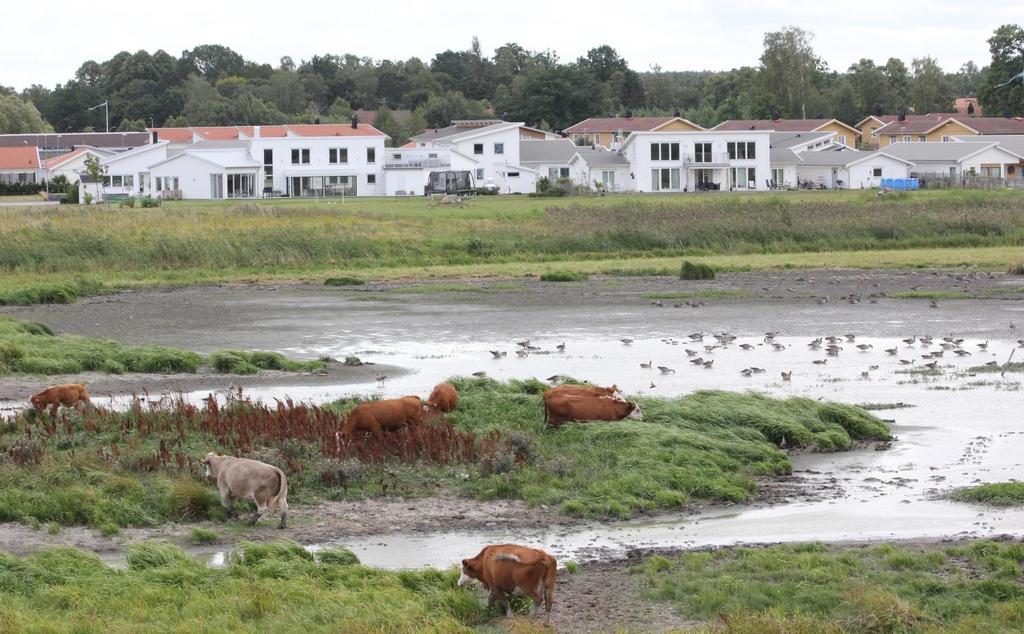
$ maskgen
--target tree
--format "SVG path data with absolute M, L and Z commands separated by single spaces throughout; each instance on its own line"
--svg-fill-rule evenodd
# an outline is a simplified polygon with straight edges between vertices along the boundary
M 458 92 L 448 92 L 441 95 L 433 95 L 418 109 L 427 127 L 438 128 L 448 126 L 453 120 L 464 119 L 478 119 L 486 117 L 486 112 L 482 103 L 468 99 Z
M 1018 25 L 1010 24 L 998 27 L 988 41 L 992 59 L 978 94 L 980 103 L 988 113 L 997 116 L 1004 113 L 1015 115 L 1024 115 L 1024 82 L 1018 78 L 1008 82 L 1024 69 L 1024 28 Z
M 0 94 L 0 134 L 39 132 L 49 132 L 54 130 L 43 118 L 32 102 L 23 100 L 14 94 Z
M 973 61 L 968 61 L 961 66 L 957 73 L 952 76 L 952 85 L 955 96 L 960 97 L 968 97 L 977 96 L 978 91 L 981 86 L 982 72 Z
M 223 77 L 235 75 L 244 76 L 245 62 L 243 57 L 226 46 L 218 45 L 201 45 L 192 49 L 183 51 L 181 61 L 186 69 L 186 73 L 197 73 L 204 76 L 207 80 L 214 81 Z
M 133 120 L 125 118 L 121 120 L 119 124 L 114 130 L 118 132 L 141 132 L 146 131 L 146 122 L 140 119 Z
M 951 109 L 953 101 L 953 91 L 943 71 L 934 58 L 927 56 L 912 60 L 913 79 L 911 87 L 911 102 L 917 113 L 942 112 L 947 112 Z
M 890 105 L 889 112 L 893 113 L 898 109 L 906 107 L 910 101 L 910 89 L 911 81 L 909 72 L 903 61 L 897 58 L 889 58 L 883 68 L 883 71 L 886 77 L 890 99 Z
M 610 104 L 602 84 L 595 78 L 590 69 L 577 64 L 539 68 L 516 79 L 503 97 L 495 96 L 495 105 L 500 112 L 507 112 L 510 119 L 525 121 L 532 126 L 543 120 L 548 122 L 556 129 L 563 129 L 585 118 L 608 111 Z
M 852 124 L 877 111 L 892 112 L 896 109 L 884 69 L 875 65 L 872 59 L 863 58 L 849 67 L 847 78 L 855 100 L 855 109 Z
M 95 193 L 95 198 L 97 202 L 102 202 L 103 198 L 103 191 L 104 179 L 106 172 L 106 166 L 103 165 L 98 157 L 92 154 L 88 154 L 84 160 L 84 168 L 86 173 L 92 180 Z M 92 197 L 86 193 L 87 201 Z
M 764 50 L 761 56 L 761 76 L 765 87 L 774 94 L 776 103 L 780 105 L 784 116 L 795 118 L 807 118 L 807 107 L 810 93 L 815 80 L 815 75 L 821 71 L 821 63 L 810 46 L 814 35 L 797 27 L 789 26 L 780 31 L 766 33 L 763 40 Z

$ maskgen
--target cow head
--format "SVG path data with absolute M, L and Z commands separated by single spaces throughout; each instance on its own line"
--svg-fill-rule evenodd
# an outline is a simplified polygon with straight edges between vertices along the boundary
M 209 452 L 205 457 L 203 461 L 205 468 L 205 477 L 209 478 L 215 476 L 213 464 L 214 463 L 214 459 L 218 457 L 214 452 Z
M 470 559 L 462 559 L 461 574 L 457 585 L 463 586 L 473 581 L 480 581 L 482 576 L 482 572 L 480 564 L 480 557 Z
M 626 418 L 632 420 L 643 421 L 642 412 L 639 406 L 634 402 L 629 402 L 630 407 L 630 411 Z
M 39 395 L 34 395 L 29 398 L 31 404 L 34 409 L 40 410 L 44 408 L 45 404 L 44 399 Z
M 424 418 L 428 420 L 442 415 L 441 411 L 437 405 L 431 401 L 423 401 L 422 406 L 422 411 Z

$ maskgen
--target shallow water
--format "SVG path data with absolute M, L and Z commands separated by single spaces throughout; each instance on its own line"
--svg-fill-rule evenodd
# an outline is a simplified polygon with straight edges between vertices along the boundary
M 482 530 L 351 538 L 339 535 L 336 544 L 349 547 L 367 564 L 386 567 L 448 566 L 488 542 L 516 541 L 544 547 L 562 560 L 621 554 L 635 547 L 680 547 L 773 541 L 855 540 L 1024 533 L 1024 510 L 999 510 L 948 502 L 938 497 L 948 489 L 973 483 L 1020 478 L 1024 473 L 1023 374 L 967 373 L 967 368 L 991 361 L 1005 362 L 1021 333 L 1008 330 L 1010 321 L 1024 323 L 1022 302 L 968 300 L 945 302 L 941 309 L 930 309 L 925 301 L 882 300 L 879 304 L 817 304 L 804 300 L 716 301 L 702 310 L 615 304 L 596 296 L 591 307 L 577 300 L 562 306 L 517 298 L 515 302 L 455 301 L 449 297 L 417 297 L 399 302 L 354 301 L 290 291 L 241 299 L 228 293 L 203 300 L 229 305 L 236 339 L 215 320 L 176 330 L 170 325 L 161 332 L 161 343 L 195 348 L 217 331 L 223 337 L 216 346 L 274 349 L 299 357 L 359 355 L 362 360 L 410 368 L 410 374 L 360 385 L 266 388 L 248 392 L 253 397 L 324 401 L 349 394 L 426 395 L 434 384 L 448 377 L 482 371 L 496 380 L 563 375 L 619 386 L 625 393 L 670 397 L 700 389 L 755 390 L 781 397 L 797 395 L 853 403 L 905 403 L 913 407 L 880 411 L 879 416 L 893 420 L 897 440 L 889 450 L 797 455 L 792 461 L 802 477 L 826 487 L 834 477 L 844 493 L 839 499 L 738 510 L 716 508 L 700 514 L 542 530 L 506 530 L 497 526 Z M 938 349 L 942 335 L 961 335 L 971 356 L 960 358 L 948 350 L 939 361 L 942 374 L 932 377 L 906 373 L 926 362 L 920 355 Z M 822 366 L 812 363 L 827 356 L 806 346 L 814 336 L 856 334 L 856 341 L 839 343 L 845 350 Z M 705 351 L 717 341 L 690 342 L 688 333 L 734 332 L 739 338 L 726 347 Z M 515 342 L 528 339 L 542 350 L 519 359 Z M 932 345 L 905 345 L 900 339 L 929 333 L 936 339 Z M 715 363 L 710 370 L 690 364 L 686 348 Z M 195 550 L 215 564 L 225 559 L 220 548 Z M 778 352 L 763 340 L 766 331 L 780 331 Z M 746 378 L 739 371 L 756 365 L 766 371 Z M 508 357 L 493 360 L 488 350 L 507 350 Z M 208 393 L 199 390 L 188 396 L 196 401 Z M 883 352 L 894 345 L 899 349 L 895 357 Z M 859 343 L 873 345 L 863 353 L 854 346 Z M 661 374 L 658 365 L 672 368 L 675 373 Z M 914 366 L 901 366 L 899 359 L 914 360 Z M 783 381 L 780 372 L 792 372 L 792 380 Z M 989 340 L 988 351 L 975 345 Z

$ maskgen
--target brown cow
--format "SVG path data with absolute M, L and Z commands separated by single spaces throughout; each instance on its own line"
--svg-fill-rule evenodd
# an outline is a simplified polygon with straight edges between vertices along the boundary
M 507 616 L 513 616 L 508 595 L 515 592 L 527 595 L 533 600 L 532 618 L 537 615 L 543 601 L 546 613 L 545 622 L 549 624 L 557 571 L 556 559 L 544 551 L 513 544 L 486 545 L 475 558 L 462 560 L 462 569 L 458 584 L 462 586 L 474 580 L 479 581 L 485 590 L 489 590 L 488 609 L 499 599 L 504 604 Z
M 564 394 L 580 396 L 606 396 L 613 397 L 619 395 L 620 391 L 616 384 L 609 387 L 575 384 L 563 384 L 550 388 L 544 392 L 545 399 L 549 395 Z
M 39 411 L 43 411 L 46 407 L 50 407 L 50 416 L 54 418 L 60 406 L 75 407 L 81 402 L 88 406 L 92 405 L 85 384 L 64 384 L 50 387 L 34 395 L 30 399 L 32 406 Z
M 287 480 L 285 475 L 278 467 L 250 459 L 219 455 L 209 452 L 203 461 L 206 468 L 206 476 L 215 478 L 221 498 L 222 504 L 227 510 L 230 517 L 236 516 L 236 512 L 233 505 L 235 499 L 247 499 L 255 502 L 257 509 L 255 514 L 248 522 L 253 526 L 261 516 L 280 507 L 280 520 L 278 528 L 285 529 L 288 509 L 287 498 Z
M 398 431 L 407 426 L 414 435 L 419 439 L 423 415 L 423 403 L 418 396 L 406 396 L 399 398 L 365 402 L 355 407 L 349 414 L 336 436 L 340 445 L 341 438 L 350 437 L 356 432 L 373 433 L 378 441 L 382 443 L 384 431 Z
M 561 394 L 545 397 L 545 421 L 547 426 L 560 427 L 563 423 L 571 421 L 589 421 L 593 420 L 614 421 L 626 419 L 642 420 L 642 412 L 636 403 L 615 397 L 601 396 L 581 396 Z
M 456 388 L 451 383 L 445 382 L 435 386 L 424 406 L 442 413 L 447 413 L 455 410 L 458 404 L 459 397 Z

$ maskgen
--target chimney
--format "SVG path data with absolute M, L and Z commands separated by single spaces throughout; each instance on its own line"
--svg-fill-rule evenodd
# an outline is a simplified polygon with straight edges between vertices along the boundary
M 354 130 L 358 128 L 358 122 L 359 124 L 358 118 L 354 113 L 351 119 L 351 126 Z
M 897 116 L 897 120 L 901 123 L 906 121 L 907 114 L 905 109 L 901 107 L 898 111 Z
M 261 126 L 257 125 L 253 127 L 253 138 L 257 139 L 261 137 Z
M 158 142 L 158 133 L 156 130 L 152 130 L 151 133 L 151 143 L 155 143 L 154 144 Z

